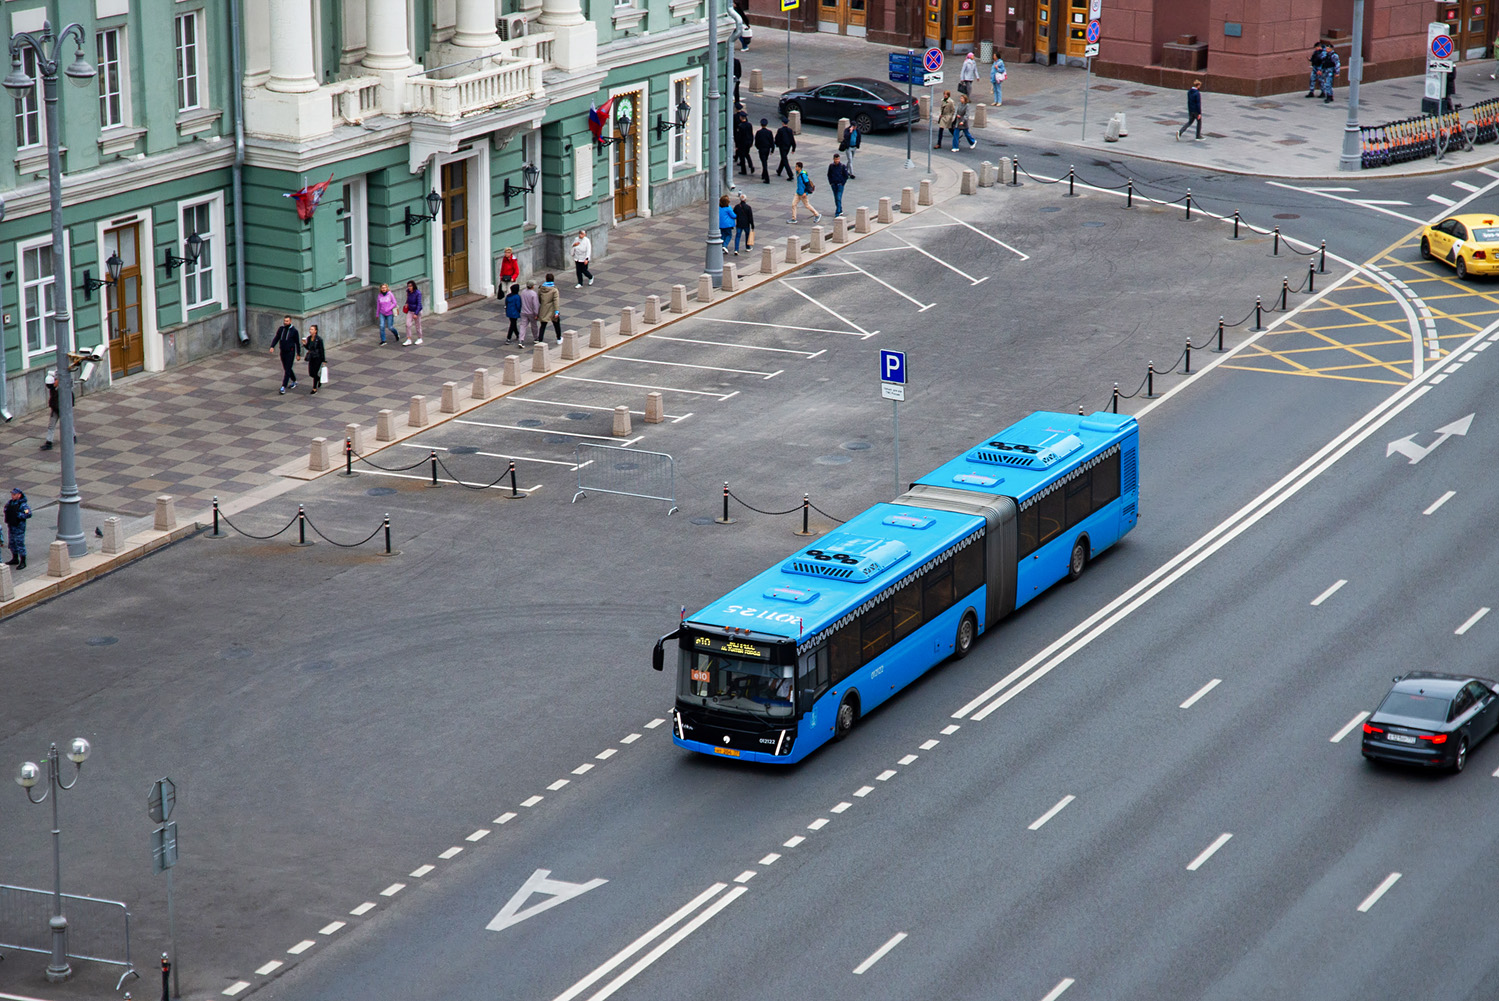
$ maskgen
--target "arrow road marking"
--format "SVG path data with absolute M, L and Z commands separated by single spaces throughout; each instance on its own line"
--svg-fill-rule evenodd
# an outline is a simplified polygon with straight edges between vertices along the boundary
M 1415 434 L 1409 435 L 1391 442 L 1387 446 L 1387 457 L 1398 453 L 1407 457 L 1410 464 L 1416 464 L 1433 451 L 1446 440 L 1454 435 L 1463 436 L 1467 434 L 1476 415 L 1472 414 L 1437 429 L 1438 438 L 1429 446 L 1422 447 L 1414 443 Z
M 550 879 L 550 870 L 537 869 L 488 924 L 487 930 L 502 930 L 539 913 L 606 883 L 605 879 L 597 878 L 584 883 L 574 883 Z M 522 909 L 524 904 L 534 894 L 551 895 L 549 899 Z

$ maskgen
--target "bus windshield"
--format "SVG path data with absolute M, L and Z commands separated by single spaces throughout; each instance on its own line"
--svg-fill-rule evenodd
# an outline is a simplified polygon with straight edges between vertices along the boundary
M 682 650 L 681 655 L 679 694 L 683 701 L 709 708 L 743 712 L 766 717 L 790 717 L 794 711 L 792 699 L 793 666 L 765 664 L 702 651 Z

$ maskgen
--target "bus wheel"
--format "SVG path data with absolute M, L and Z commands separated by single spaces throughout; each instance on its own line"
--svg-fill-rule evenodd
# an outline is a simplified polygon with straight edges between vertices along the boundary
M 1074 581 L 1082 575 L 1087 565 L 1089 554 L 1089 549 L 1086 537 L 1080 536 L 1073 547 L 1068 567 L 1068 579 Z
M 835 722 L 834 740 L 841 740 L 851 732 L 858 717 L 858 706 L 856 697 L 851 693 L 845 696 L 839 707 Z
M 953 655 L 955 659 L 961 659 L 967 656 L 973 647 L 977 633 L 976 621 L 972 613 L 965 613 L 959 624 L 955 638 Z

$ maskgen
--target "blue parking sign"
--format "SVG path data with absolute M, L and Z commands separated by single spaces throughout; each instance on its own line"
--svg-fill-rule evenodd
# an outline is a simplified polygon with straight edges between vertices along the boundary
M 882 349 L 880 353 L 880 378 L 882 382 L 894 383 L 904 385 L 906 381 L 906 358 L 904 352 Z

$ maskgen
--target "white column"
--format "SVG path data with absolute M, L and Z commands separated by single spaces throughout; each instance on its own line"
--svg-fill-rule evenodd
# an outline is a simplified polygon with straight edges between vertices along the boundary
M 275 29 L 276 37 L 270 49 L 270 77 L 266 87 L 271 91 L 285 93 L 304 93 L 317 90 L 318 84 L 314 67 L 312 8 L 311 0 L 268 0 L 269 20 Z
M 271 35 L 269 7 L 266 3 L 250 3 L 244 5 L 245 87 L 252 87 L 264 84 L 268 75 L 270 66 Z
M 549 26 L 557 26 L 578 25 L 585 22 L 581 8 L 580 0 L 543 0 L 540 20 L 543 25 Z
M 554 68 L 567 72 L 590 69 L 597 65 L 597 31 L 593 23 L 584 17 L 579 0 L 543 0 L 539 21 L 542 28 L 554 33 L 553 60 Z
M 498 45 L 500 40 L 496 30 L 496 6 L 493 0 L 457 0 L 455 31 L 452 40 L 453 45 L 468 48 L 482 48 Z
M 412 66 L 407 35 L 408 16 L 406 0 L 366 0 L 366 49 L 363 66 L 377 70 L 399 70 Z

